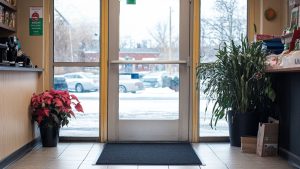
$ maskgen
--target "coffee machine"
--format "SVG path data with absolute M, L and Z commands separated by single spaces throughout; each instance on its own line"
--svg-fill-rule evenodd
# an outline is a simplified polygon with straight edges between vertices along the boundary
M 14 65 L 17 57 L 18 47 L 18 42 L 16 36 L 9 36 L 11 37 L 1 38 L 0 39 L 0 58 L 1 56 L 0 63 L 1 63 L 5 65 L 7 64 Z
M 6 44 L 1 44 L 0 42 L 0 65 L 5 65 L 6 62 L 8 62 L 7 59 L 7 48 L 8 48 Z
M 18 44 L 16 36 L 11 36 L 13 37 L 8 37 L 7 45 L 8 47 L 7 56 L 7 60 L 11 62 L 15 62 L 15 61 L 17 57 L 18 48 Z

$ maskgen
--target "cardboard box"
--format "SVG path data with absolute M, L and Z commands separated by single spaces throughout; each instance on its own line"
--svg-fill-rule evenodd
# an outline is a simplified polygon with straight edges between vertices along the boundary
M 260 123 L 259 126 L 257 140 L 257 147 L 256 154 L 260 156 L 276 156 L 278 153 L 278 131 L 279 123 L 275 122 L 271 123 Z
M 241 151 L 244 153 L 249 153 L 254 154 L 256 153 L 257 143 L 257 137 L 241 137 Z

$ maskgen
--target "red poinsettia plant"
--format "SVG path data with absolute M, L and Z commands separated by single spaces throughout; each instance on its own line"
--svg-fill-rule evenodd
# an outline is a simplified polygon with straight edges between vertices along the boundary
M 75 117 L 74 109 L 78 112 L 83 112 L 83 109 L 78 99 L 75 95 L 71 94 L 67 91 L 55 90 L 51 89 L 53 90 L 43 92 L 39 94 L 34 93 L 31 99 L 31 104 L 30 104 L 32 115 L 33 120 L 37 121 L 39 127 L 44 126 L 51 126 L 62 127 L 69 124 L 69 118 L 74 117 Z

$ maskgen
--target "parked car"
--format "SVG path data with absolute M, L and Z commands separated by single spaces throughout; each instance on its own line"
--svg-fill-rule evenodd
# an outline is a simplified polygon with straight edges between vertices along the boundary
M 71 91 L 81 92 L 88 91 L 97 91 L 99 88 L 99 76 L 97 76 L 92 73 L 84 72 L 77 72 L 75 73 L 68 73 L 64 74 L 64 76 L 68 85 L 68 90 Z
M 54 75 L 53 84 L 53 88 L 56 90 L 68 90 L 68 87 L 65 77 L 61 75 Z
M 179 91 L 179 84 L 180 80 L 179 82 L 179 76 L 177 75 L 173 75 L 175 76 L 170 76 L 167 78 L 171 81 L 169 81 L 169 86 L 168 87 L 173 90 L 177 92 Z
M 157 88 L 160 87 L 168 87 L 173 90 L 178 91 L 179 89 L 179 75 L 180 74 L 176 73 L 171 74 L 164 71 L 159 71 L 161 72 L 155 72 L 144 75 L 141 79 L 145 87 Z
M 120 73 L 119 76 L 119 93 L 128 93 L 126 92 L 136 93 L 137 91 L 144 90 L 144 86 L 143 82 L 139 79 L 139 75 L 135 73 Z
M 155 88 L 162 87 L 163 85 L 163 77 L 166 75 L 159 72 L 156 72 L 154 73 L 145 74 L 141 79 L 145 87 Z

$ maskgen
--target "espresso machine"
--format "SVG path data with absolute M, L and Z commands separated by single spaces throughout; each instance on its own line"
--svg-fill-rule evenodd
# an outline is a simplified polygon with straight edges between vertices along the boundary
M 5 65 L 5 62 L 7 62 L 7 48 L 8 48 L 6 44 L 1 44 L 0 42 L 0 65 Z
M 1 38 L 0 39 L 0 64 L 3 65 L 15 65 L 16 57 L 17 59 L 18 46 L 18 42 L 16 36 L 9 36 L 11 37 Z

